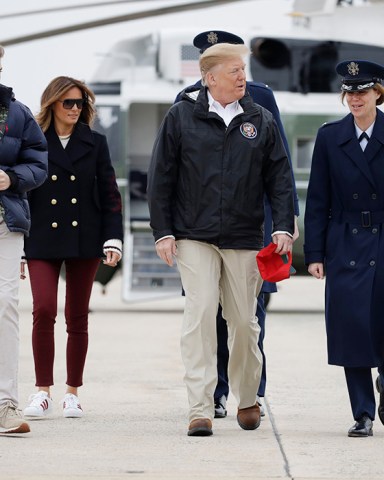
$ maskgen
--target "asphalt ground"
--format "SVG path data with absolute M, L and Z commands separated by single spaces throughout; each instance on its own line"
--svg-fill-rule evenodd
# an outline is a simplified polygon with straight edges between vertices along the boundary
M 187 437 L 187 402 L 179 344 L 183 299 L 178 295 L 169 299 L 128 305 L 121 300 L 121 276 L 111 281 L 106 294 L 102 296 L 100 286 L 95 284 L 91 305 L 89 352 L 86 367 L 84 384 L 79 394 L 85 414 L 82 419 L 63 419 L 59 403 L 65 392 L 65 328 L 62 310 L 64 292 L 60 287 L 60 311 L 56 327 L 55 385 L 52 391 L 55 409 L 51 417 L 30 422 L 31 433 L 26 435 L 0 436 L 0 480 L 91 479 L 99 480 L 130 479 L 134 480 L 289 479 L 302 480 L 359 479 L 382 480 L 384 476 L 384 428 L 378 419 L 374 423 L 374 437 L 361 439 L 347 438 L 347 431 L 353 422 L 342 368 L 327 366 L 323 305 L 323 282 L 306 277 L 296 277 L 281 283 L 279 293 L 273 295 L 268 315 L 265 344 L 268 377 L 267 394 L 265 399 L 266 415 L 256 431 L 244 431 L 237 425 L 235 400 L 229 396 L 227 418 L 214 420 L 212 437 Z M 24 408 L 29 395 L 35 390 L 31 341 L 31 298 L 28 281 L 23 282 L 20 291 L 20 407 Z

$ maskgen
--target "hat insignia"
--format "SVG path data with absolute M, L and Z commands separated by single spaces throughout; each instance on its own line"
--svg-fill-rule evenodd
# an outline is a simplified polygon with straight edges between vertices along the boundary
M 347 65 L 348 71 L 349 74 L 354 76 L 359 74 L 359 66 L 356 62 L 352 62 Z
M 212 45 L 217 43 L 218 41 L 218 36 L 215 32 L 211 32 L 207 35 L 207 39 L 208 43 L 212 44 Z

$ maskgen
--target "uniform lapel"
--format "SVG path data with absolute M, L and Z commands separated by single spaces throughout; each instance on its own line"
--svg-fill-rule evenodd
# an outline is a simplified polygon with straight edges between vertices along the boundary
M 373 131 L 370 139 L 368 143 L 364 152 L 368 163 L 369 164 L 377 154 L 384 144 L 384 113 L 377 109 L 377 115 Z
M 82 124 L 78 124 L 73 132 L 66 148 L 63 148 L 52 123 L 46 133 L 46 137 L 50 145 L 49 152 L 49 157 L 51 162 L 73 173 L 74 171 L 74 164 L 90 152 L 94 145 L 92 134 L 90 128 L 86 125 Z
M 71 162 L 67 154 L 65 149 L 63 148 L 59 138 L 55 130 L 52 122 L 49 128 L 45 134 L 49 145 L 49 161 L 72 173 L 73 173 L 73 167 Z
M 370 170 L 366 155 L 361 148 L 357 138 L 356 137 L 355 128 L 352 114 L 350 114 L 341 121 L 341 129 L 338 138 L 338 143 L 341 148 L 352 161 L 355 165 L 372 184 L 375 185 L 374 179 Z
M 76 127 L 66 148 L 66 151 L 73 164 L 78 161 L 92 151 L 94 146 L 94 142 L 91 130 L 88 125 L 78 123 Z

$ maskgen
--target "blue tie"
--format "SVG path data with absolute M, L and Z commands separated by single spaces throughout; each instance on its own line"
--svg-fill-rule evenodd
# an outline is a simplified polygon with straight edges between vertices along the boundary
M 361 136 L 360 134 L 358 141 L 359 140 L 360 143 L 363 139 L 366 139 L 368 142 L 370 137 L 369 137 L 366 132 L 362 132 Z

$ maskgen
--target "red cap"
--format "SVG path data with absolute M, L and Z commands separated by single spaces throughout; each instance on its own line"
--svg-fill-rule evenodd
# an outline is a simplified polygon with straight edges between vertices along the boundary
M 289 278 L 292 261 L 292 256 L 290 251 L 287 255 L 281 255 L 275 252 L 277 245 L 271 242 L 269 245 L 258 252 L 256 259 L 261 276 L 263 280 L 271 282 L 277 282 Z

